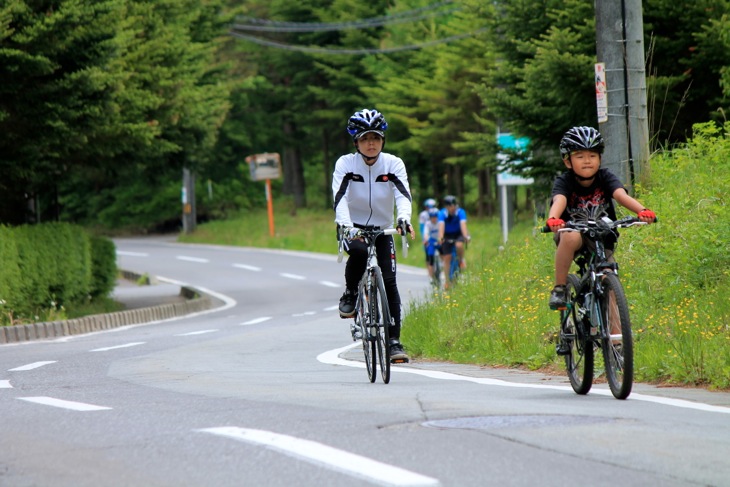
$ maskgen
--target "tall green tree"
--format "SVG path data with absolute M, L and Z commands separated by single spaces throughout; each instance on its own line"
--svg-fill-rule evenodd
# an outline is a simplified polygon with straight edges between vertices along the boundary
M 649 46 L 647 60 L 651 136 L 655 146 L 684 140 L 691 135 L 692 125 L 700 121 L 713 120 L 723 122 L 727 118 L 725 114 L 730 107 L 727 85 L 727 71 L 730 64 L 730 44 L 728 40 L 730 29 L 730 0 L 699 0 L 695 2 L 679 2 L 668 0 L 644 0 L 645 44 Z
M 110 113 L 116 122 L 107 134 L 109 140 L 116 142 L 101 163 L 74 174 L 66 180 L 64 195 L 65 210 L 72 219 L 83 220 L 93 215 L 109 226 L 129 225 L 137 221 L 143 228 L 155 221 L 175 220 L 180 212 L 179 190 L 183 167 L 201 172 L 209 164 L 212 150 L 216 143 L 219 129 L 228 111 L 230 86 L 225 80 L 226 72 L 218 63 L 217 54 L 220 46 L 215 41 L 225 33 L 225 19 L 217 14 L 221 2 L 171 1 L 149 2 L 141 0 L 128 0 L 122 29 L 119 34 L 120 50 L 111 67 L 123 76 L 112 95 L 117 109 Z M 91 196 L 85 198 L 80 188 L 86 189 Z
M 116 35 L 123 21 L 124 0 L 102 0 L 90 3 L 78 0 L 63 0 L 40 2 L 7 0 L 0 9 L 0 169 L 3 173 L 0 189 L 0 220 L 12 223 L 41 218 L 41 210 L 36 206 L 44 201 L 54 203 L 57 182 L 66 172 L 107 152 L 103 139 L 113 121 L 109 114 L 114 108 L 114 86 L 120 82 L 119 72 L 109 68 L 119 49 Z

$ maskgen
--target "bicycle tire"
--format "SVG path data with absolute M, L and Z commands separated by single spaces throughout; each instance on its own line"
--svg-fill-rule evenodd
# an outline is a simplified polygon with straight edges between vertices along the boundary
M 612 273 L 605 275 L 602 280 L 603 294 L 600 301 L 601 313 L 604 325 L 601 331 L 602 347 L 606 377 L 611 391 L 616 399 L 626 399 L 630 394 L 633 384 L 633 342 L 628 305 L 623 288 L 617 275 Z M 620 334 L 620 341 L 617 339 Z
M 433 277 L 432 279 L 433 285 L 437 290 L 441 287 L 441 279 L 442 267 L 440 254 L 434 254 Z
M 390 365 L 389 329 L 391 322 L 391 317 L 381 269 L 376 266 L 374 276 L 374 294 L 378 298 L 370 300 L 374 308 L 373 316 L 377 317 L 376 340 L 382 380 L 387 385 L 390 380 Z
M 376 352 L 375 339 L 371 336 L 372 310 L 369 302 L 367 290 L 365 285 L 361 284 L 359 288 L 356 311 L 356 319 L 361 327 L 362 343 L 365 362 L 368 377 L 371 383 L 375 382 L 377 376 L 376 363 Z
M 584 324 L 578 320 L 577 312 L 578 306 L 579 278 L 574 274 L 570 274 L 567 281 L 566 296 L 568 302 L 565 310 L 561 311 L 561 325 L 560 338 L 568 343 L 571 352 L 564 356 L 567 375 L 573 389 L 577 394 L 584 395 L 588 393 L 592 386 L 594 374 L 594 351 L 593 342 L 587 334 Z

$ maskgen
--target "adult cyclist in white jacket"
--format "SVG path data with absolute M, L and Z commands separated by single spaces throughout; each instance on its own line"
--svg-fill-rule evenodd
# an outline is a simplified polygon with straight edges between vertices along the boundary
M 367 264 L 367 244 L 357 236 L 358 229 L 373 227 L 383 229 L 394 228 L 394 207 L 399 225 L 404 222 L 412 240 L 416 237 L 411 224 L 412 200 L 405 165 L 401 159 L 391 154 L 382 152 L 385 142 L 385 132 L 388 126 L 383 114 L 373 109 L 364 109 L 353 114 L 348 120 L 347 131 L 352 137 L 356 152 L 340 157 L 336 162 L 332 183 L 336 224 L 344 228 L 344 249 L 349 255 L 345 270 L 346 289 L 340 301 L 339 312 L 342 318 L 354 317 L 358 283 L 364 272 Z M 393 237 L 389 235 L 382 235 L 376 240 L 377 264 L 381 267 L 390 311 L 395 324 L 389 329 L 391 360 L 399 362 L 409 361 L 400 341 L 401 315 L 401 301 L 396 280 L 396 258 Z

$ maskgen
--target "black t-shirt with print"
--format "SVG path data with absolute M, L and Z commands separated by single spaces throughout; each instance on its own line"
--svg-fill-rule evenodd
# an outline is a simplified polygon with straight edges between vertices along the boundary
M 572 220 L 571 214 L 577 210 L 582 210 L 597 206 L 603 206 L 608 217 L 612 220 L 616 220 L 616 214 L 612 196 L 617 189 L 625 188 L 617 176 L 607 169 L 599 169 L 595 179 L 591 185 L 587 187 L 580 185 L 571 171 L 567 171 L 557 177 L 554 183 L 551 196 L 551 202 L 556 195 L 564 195 L 567 200 L 567 206 L 560 218 L 566 221 Z M 610 249 L 612 246 L 607 245 Z

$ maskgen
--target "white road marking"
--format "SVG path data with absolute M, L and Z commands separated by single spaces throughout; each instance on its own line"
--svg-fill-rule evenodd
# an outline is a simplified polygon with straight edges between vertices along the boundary
M 173 335 L 176 336 L 190 336 L 199 335 L 216 332 L 219 330 L 217 329 L 210 329 L 208 330 L 204 330 L 191 332 L 187 333 Z
M 257 272 L 261 271 L 261 268 L 259 267 L 243 264 L 233 264 L 233 267 Z
M 67 409 L 78 411 L 88 411 L 109 410 L 113 408 L 84 403 L 64 400 L 47 397 L 20 397 L 19 399 L 30 402 L 45 405 Z
M 231 438 L 248 443 L 259 444 L 291 456 L 350 475 L 383 485 L 406 486 L 434 486 L 440 484 L 437 479 L 373 460 L 369 458 L 331 447 L 317 442 L 261 430 L 233 427 L 218 427 L 197 430 L 203 432 Z
M 9 380 L 0 380 L 0 388 L 13 388 Z
M 301 313 L 293 314 L 292 317 L 298 317 L 315 315 L 317 313 L 313 311 L 308 311 Z
M 324 311 L 330 311 L 337 310 L 339 309 L 339 305 L 334 305 L 326 308 L 324 308 Z
M 208 259 L 192 257 L 184 256 L 176 256 L 176 259 L 185 261 L 201 263 L 208 263 L 209 261 Z
M 287 278 L 298 280 L 303 280 L 307 278 L 304 276 L 294 274 L 286 273 L 280 273 L 280 276 Z
M 112 350 L 132 347 L 145 344 L 147 342 L 134 342 L 130 343 L 116 346 L 101 348 L 90 350 L 92 352 L 99 352 Z
M 140 252 L 124 251 L 117 250 L 115 254 L 123 256 L 140 257 L 148 257 L 149 255 L 150 254 Z
M 239 324 L 242 325 L 251 325 L 261 323 L 269 320 L 273 318 L 271 317 L 261 317 L 245 322 Z
M 341 287 L 341 284 L 336 283 L 329 281 L 320 281 L 320 284 L 324 285 L 324 286 L 336 288 Z
M 408 373 L 428 377 L 433 379 L 471 382 L 483 385 L 519 388 L 544 389 L 567 391 L 574 394 L 572 387 L 553 385 L 509 382 L 504 380 L 498 379 L 472 377 L 437 371 L 423 370 L 409 367 L 393 366 L 390 370 L 399 373 Z M 636 393 L 632 393 L 627 401 L 636 400 L 650 402 L 671 406 L 710 412 L 730 414 L 730 407 L 718 406 L 685 400 L 654 396 Z M 324 352 L 317 356 L 318 361 L 327 364 L 361 368 L 365 367 L 364 362 L 347 360 L 338 356 L 351 348 L 361 346 L 359 342 L 340 348 Z M 589 394 L 612 396 L 611 390 L 593 388 Z
M 41 361 L 10 369 L 7 371 L 24 371 L 31 370 L 50 364 L 56 363 L 56 361 Z

